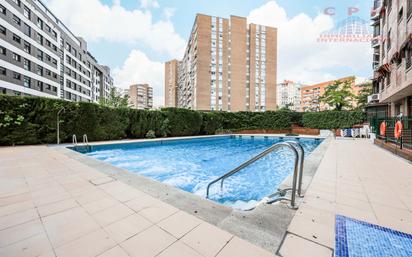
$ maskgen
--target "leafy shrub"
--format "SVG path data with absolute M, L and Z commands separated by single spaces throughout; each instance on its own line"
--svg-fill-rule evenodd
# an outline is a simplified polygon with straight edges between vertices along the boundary
M 312 128 L 317 129 L 328 129 L 349 128 L 353 126 L 353 125 L 362 123 L 366 119 L 365 114 L 361 111 L 358 110 L 354 111 L 332 111 L 316 112 L 304 113 L 302 119 L 304 127 Z
M 110 140 L 128 138 L 144 138 L 148 136 L 162 137 L 176 136 L 212 135 L 219 131 L 224 132 L 256 129 L 277 130 L 290 129 L 293 123 L 302 124 L 308 128 L 328 129 L 350 127 L 366 119 L 361 111 L 332 111 L 316 113 L 298 113 L 287 110 L 259 112 L 204 112 L 173 108 L 167 108 L 160 110 L 138 110 L 126 108 L 112 108 L 90 103 L 79 103 L 40 97 L 23 97 L 0 95 L 0 145 L 39 144 L 56 143 L 57 114 L 61 109 L 60 118 L 60 136 L 61 142 L 71 142 L 72 135 L 76 134 L 77 138 L 81 138 L 83 134 L 87 134 L 90 141 Z
M 146 135 L 145 137 L 149 139 L 153 139 L 157 137 L 156 136 L 155 131 L 151 130 L 149 130 Z

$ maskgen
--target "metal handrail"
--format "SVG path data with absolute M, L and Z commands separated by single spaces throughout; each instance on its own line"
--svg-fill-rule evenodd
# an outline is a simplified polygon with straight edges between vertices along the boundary
M 83 143 L 84 145 L 88 145 L 90 143 L 88 141 L 87 134 L 84 134 L 83 137 Z
M 305 151 L 301 144 L 295 141 L 286 141 L 286 143 L 288 143 L 295 147 L 296 148 L 300 149 L 301 155 L 300 153 L 299 168 L 299 173 L 298 190 L 297 188 L 298 196 L 301 197 L 302 197 L 302 192 L 301 194 L 302 189 L 303 171 L 304 167 L 304 163 Z
M 78 142 L 77 144 L 77 138 L 75 134 L 73 134 L 72 138 L 72 142 L 74 146 L 77 146 Z
M 209 193 L 211 185 L 215 184 L 219 181 L 221 181 L 221 187 L 223 186 L 223 182 L 225 178 L 232 176 L 251 164 L 264 157 L 270 153 L 283 147 L 287 147 L 287 148 L 291 149 L 295 156 L 294 169 L 293 180 L 292 184 L 291 207 L 295 209 L 295 202 L 297 182 L 298 170 L 298 164 L 299 154 L 297 150 L 296 151 L 296 147 L 289 143 L 283 142 L 279 143 L 277 143 L 267 149 L 261 153 L 247 161 L 231 171 L 214 180 L 207 185 L 206 199 L 207 198 L 209 198 Z

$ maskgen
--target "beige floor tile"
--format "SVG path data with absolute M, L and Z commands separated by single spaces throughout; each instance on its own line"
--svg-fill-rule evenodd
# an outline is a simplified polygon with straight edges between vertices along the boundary
M 83 205 L 83 208 L 89 213 L 93 214 L 113 206 L 120 203 L 119 202 L 119 201 L 115 199 L 110 196 L 109 196 L 102 199 L 90 202 Z
M 115 246 L 115 247 L 110 249 L 103 253 L 97 256 L 98 257 L 129 257 L 129 255 L 119 246 Z
M 0 249 L 0 256 L 9 257 L 36 257 L 48 254 L 52 252 L 52 248 L 48 239 L 45 233 L 42 233 L 35 236 L 26 239 L 19 242 Z
M 44 231 L 41 221 L 39 219 L 35 219 L 37 220 L 30 221 L 26 223 L 9 228 L 8 229 L 0 230 L 0 248 L 20 241 L 31 237 L 45 232 Z
M 337 205 L 345 205 L 353 207 L 360 210 L 364 211 L 373 212 L 371 204 L 367 201 L 358 200 L 358 199 L 341 195 L 336 198 Z
M 194 228 L 202 223 L 202 220 L 199 219 L 183 211 L 178 211 L 178 212 L 167 218 L 158 223 L 158 226 L 165 230 L 177 238 L 180 238 L 190 231 Z
M 412 214 L 409 210 L 399 209 L 383 205 L 373 204 L 373 208 L 375 212 L 377 219 L 380 225 L 404 232 L 408 233 L 412 233 Z
M 135 213 L 132 209 L 123 204 L 118 204 L 93 214 L 93 218 L 102 226 L 106 226 L 114 222 L 118 221 L 127 217 Z
M 202 257 L 202 255 L 201 255 L 191 248 L 183 243 L 179 242 L 181 241 L 176 241 L 175 243 L 170 246 L 157 256 L 162 257 Z
M 289 226 L 288 231 L 289 232 L 312 241 L 317 242 L 317 243 L 331 248 L 334 247 L 335 227 L 328 225 L 324 225 L 320 223 L 317 223 L 317 220 L 310 220 L 297 216 L 295 216 Z
M 245 241 L 237 237 L 234 237 L 223 249 L 217 256 L 218 257 L 234 257 L 232 256 L 241 257 L 251 257 L 249 256 L 258 257 L 271 257 L 275 256 L 271 253 Z
M 179 211 L 180 210 L 168 204 L 161 202 L 144 209 L 139 212 L 138 213 L 149 220 L 154 223 L 157 223 L 170 216 Z
M 15 204 L 20 202 L 31 201 L 32 199 L 31 194 L 29 193 L 22 193 L 24 194 L 20 194 L 8 197 L 1 197 L 0 200 L 0 206 L 4 206 L 12 204 Z
M 20 202 L 13 204 L 8 205 L 0 207 L 0 217 L 3 216 L 9 215 L 17 212 L 21 212 L 29 209 L 33 209 L 35 207 L 32 201 L 30 200 L 28 201 Z
M 286 236 L 286 237 L 281 247 L 279 252 L 281 256 L 288 257 L 300 257 L 311 256 L 316 257 L 332 257 L 332 250 L 302 238 L 290 234 Z
M 153 225 L 153 224 L 146 219 L 141 216 L 137 214 L 132 215 L 127 217 L 119 221 L 113 223 L 109 225 L 104 228 L 110 236 L 112 238 L 118 243 L 120 243 L 139 233 L 144 230 Z
M 80 190 L 74 193 L 74 197 L 77 200 L 79 204 L 84 205 L 88 203 L 100 200 L 107 197 L 108 195 L 102 191 L 93 187 L 94 188 L 89 188 L 82 190 Z M 73 195 L 73 192 L 71 192 L 72 193 Z
M 228 243 L 233 236 L 227 232 L 207 223 L 203 223 L 197 227 L 183 237 L 181 240 L 182 241 L 189 246 L 194 249 L 201 254 L 207 257 L 214 256 Z
M 76 203 L 78 202 L 71 198 L 57 202 L 45 205 L 39 206 L 38 209 L 40 216 L 43 217 L 58 213 L 59 212 L 63 211 L 80 206 Z
M 39 218 L 38 214 L 36 210 L 37 209 L 31 209 L 20 212 L 11 214 L 6 216 L 0 217 L 0 230 L 2 230 L 8 228 L 25 223 Z
M 148 229 L 144 231 L 129 239 L 121 244 L 122 248 L 132 257 L 151 257 L 155 256 L 167 248 L 177 240 L 166 232 L 162 230 L 156 226 L 153 226 Z
M 78 207 L 71 209 L 52 215 L 43 218 L 43 222 L 51 242 L 55 248 L 74 240 L 94 231 L 100 228 L 99 226 L 90 215 L 85 212 L 82 208 Z
M 105 177 L 102 177 L 90 180 L 90 184 L 91 183 L 94 185 L 100 185 L 108 183 L 115 181 L 116 180 L 112 177 L 108 176 L 103 176 Z
M 125 202 L 125 204 L 136 212 L 138 212 L 144 209 L 154 206 L 162 204 L 163 203 L 159 200 L 155 198 L 148 195 L 145 195 L 140 198 L 132 200 Z
M 109 195 L 113 196 L 116 199 L 122 202 L 126 202 L 134 199 L 138 199 L 146 195 L 146 194 L 138 190 L 130 188 L 127 189 L 127 190 L 116 192 L 115 192 Z
M 101 229 L 83 236 L 75 240 L 61 246 L 56 249 L 56 253 L 58 257 L 74 257 L 72 256 L 81 257 L 94 257 L 110 249 L 116 245 L 115 241 L 111 239 L 107 233 Z
M 33 201 L 36 206 L 41 206 L 54 203 L 61 201 L 66 200 L 71 198 L 71 195 L 67 192 L 58 193 L 54 193 L 52 190 L 48 195 L 46 195 L 43 197 L 38 197 L 34 198 L 33 196 Z

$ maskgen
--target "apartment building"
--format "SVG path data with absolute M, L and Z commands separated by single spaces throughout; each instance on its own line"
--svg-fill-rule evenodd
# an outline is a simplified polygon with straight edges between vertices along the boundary
M 277 29 L 255 24 L 248 24 L 246 18 L 231 15 L 229 19 L 199 14 L 196 17 L 189 39 L 187 47 L 182 60 L 176 64 L 178 72 L 176 85 L 170 86 L 170 79 L 165 80 L 166 98 L 165 106 L 169 106 L 174 100 L 177 107 L 198 110 L 215 111 L 263 111 L 276 109 L 277 44 Z M 166 71 L 170 71 L 169 62 L 165 66 Z M 177 88 L 177 94 L 174 94 L 172 88 Z M 172 75 L 166 75 L 167 79 L 174 76 L 172 71 Z M 170 101 L 170 96 L 177 98 Z M 169 91 L 173 93 L 168 95 Z
M 178 70 L 179 64 L 180 64 L 178 60 L 172 60 L 170 61 L 165 63 L 165 79 L 164 77 L 165 85 L 165 107 L 178 107 L 177 103 L 178 103 L 177 99 L 178 89 Z
M 346 77 L 335 80 L 328 81 L 313 85 L 303 86 L 301 89 L 301 111 L 307 112 L 308 111 L 321 111 L 328 110 L 332 109 L 332 107 L 320 101 L 319 99 L 325 92 L 327 87 L 334 84 L 336 81 L 345 82 L 350 82 L 351 84 L 352 92 L 355 96 L 359 95 L 359 94 L 362 89 L 362 85 L 368 81 L 354 76 L 349 76 L 351 77 Z M 351 105 L 356 107 L 356 103 L 355 98 Z
M 12 95 L 27 95 L 57 98 L 74 101 L 97 102 L 108 95 L 113 84 L 113 80 L 110 75 L 110 69 L 106 66 L 99 65 L 97 61 L 87 49 L 87 44 L 85 40 L 75 36 L 40 0 L 1 0 L 0 5 L 0 93 Z
M 284 82 L 277 84 L 277 102 L 278 108 L 288 108 L 295 111 L 300 111 L 301 107 L 301 89 L 302 85 L 300 83 L 296 83 L 292 81 L 286 80 L 284 80 Z
M 374 38 L 372 42 L 373 54 L 373 67 L 374 71 L 373 78 L 373 94 L 369 98 L 369 110 L 378 109 L 386 116 L 394 117 L 401 113 L 407 116 L 412 116 L 412 18 L 412 1 L 408 0 L 391 0 L 382 1 L 374 0 L 374 7 L 371 16 L 374 33 Z
M 130 86 L 128 91 L 127 92 L 127 93 L 129 97 L 129 106 L 136 109 L 152 109 L 153 107 L 153 88 L 147 84 L 136 84 Z

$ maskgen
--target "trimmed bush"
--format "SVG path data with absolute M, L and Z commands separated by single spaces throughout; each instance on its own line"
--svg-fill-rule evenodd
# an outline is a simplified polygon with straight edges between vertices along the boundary
M 304 113 L 302 120 L 304 127 L 312 128 L 317 129 L 328 129 L 349 128 L 353 126 L 353 125 L 363 123 L 366 118 L 365 114 L 361 111 L 325 111 L 323 112 L 316 112 Z
M 126 108 L 110 108 L 91 103 L 79 103 L 40 97 L 24 97 L 0 95 L 0 145 L 12 145 L 56 143 L 57 113 L 64 107 L 60 115 L 60 136 L 61 142 L 70 142 L 74 133 L 80 141 L 83 134 L 87 134 L 90 141 L 113 140 L 127 138 L 144 138 L 148 135 L 157 137 L 178 136 L 212 135 L 219 131 L 229 131 L 261 129 L 270 130 L 286 130 L 291 128 L 292 124 L 302 124 L 307 128 L 328 129 L 350 127 L 355 124 L 363 122 L 365 115 L 359 111 L 332 111 L 317 113 L 298 113 L 287 110 L 260 112 L 204 112 L 173 108 L 167 108 L 160 110 L 138 110 Z

